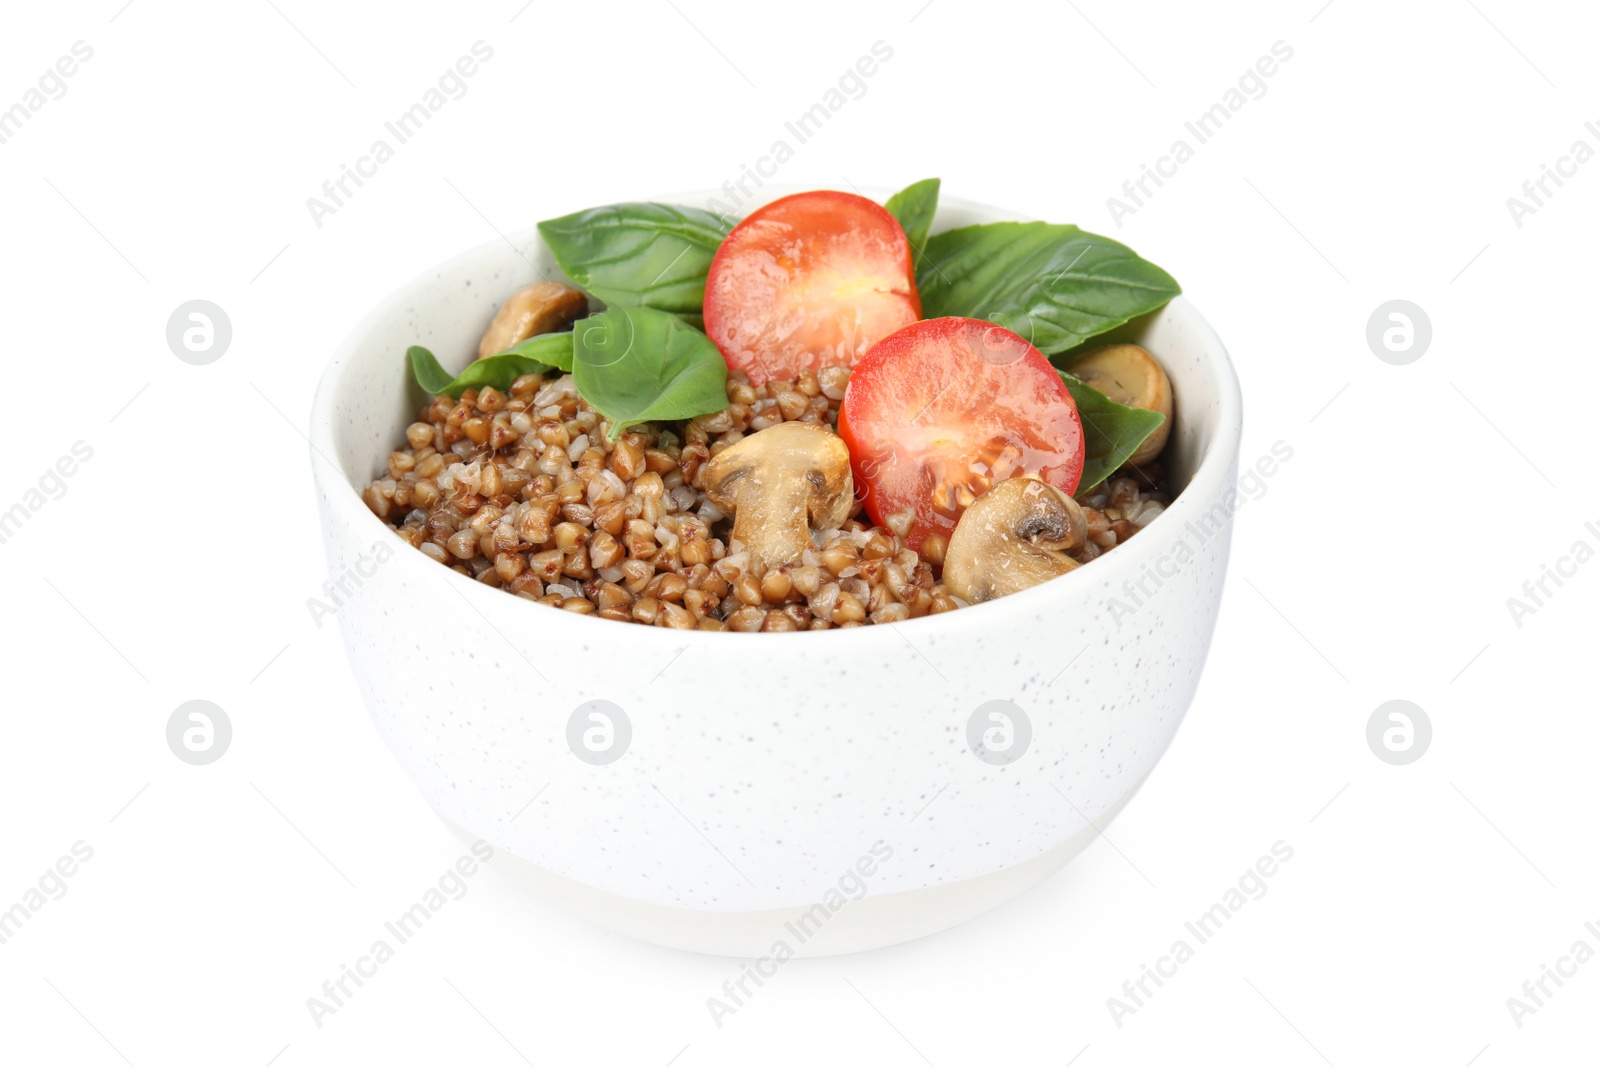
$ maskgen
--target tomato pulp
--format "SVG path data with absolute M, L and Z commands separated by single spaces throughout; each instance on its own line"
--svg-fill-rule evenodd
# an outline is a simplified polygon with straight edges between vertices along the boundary
M 1071 496 L 1079 483 L 1085 456 L 1081 418 L 1057 371 L 1039 351 L 1015 333 L 983 320 L 951 317 L 917 322 L 880 340 L 856 365 L 840 408 L 838 431 L 850 449 L 857 490 L 874 522 L 898 532 L 910 522 L 905 544 L 918 549 L 930 534 L 947 538 L 967 505 L 992 485 L 1009 477 L 1035 475 Z
M 855 363 L 879 340 L 922 317 L 909 243 L 897 220 L 879 204 L 860 196 L 835 191 L 815 191 L 784 197 L 755 211 L 732 230 L 716 252 L 709 270 L 704 306 L 705 331 L 722 353 L 731 370 L 745 373 L 757 387 L 773 380 L 794 380 L 802 371 Z

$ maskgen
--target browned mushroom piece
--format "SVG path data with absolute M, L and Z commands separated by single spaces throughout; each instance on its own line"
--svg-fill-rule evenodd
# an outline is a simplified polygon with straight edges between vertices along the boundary
M 1088 524 L 1079 504 L 1044 481 L 1019 476 L 1002 481 L 982 494 L 965 510 L 950 537 L 945 554 L 942 581 L 952 594 L 972 604 L 1018 592 L 1075 569 L 1080 565 L 1066 553 L 1083 545 Z
M 757 573 L 798 560 L 804 550 L 812 545 L 811 530 L 837 529 L 846 521 L 852 508 L 854 492 L 848 447 L 824 425 L 787 421 L 749 435 L 716 455 L 704 468 L 706 492 L 714 504 L 735 518 L 731 539 L 751 557 L 750 571 Z
M 564 329 L 588 311 L 587 296 L 580 290 L 556 283 L 541 281 L 518 290 L 503 304 L 481 338 L 478 353 L 480 359 L 498 354 L 535 335 Z
M 1157 457 L 1168 439 L 1173 415 L 1173 395 L 1168 377 L 1148 351 L 1135 344 L 1116 344 L 1093 350 L 1072 361 L 1067 370 L 1089 386 L 1121 405 L 1155 411 L 1163 415 L 1163 421 L 1125 462 L 1128 466 L 1139 466 Z

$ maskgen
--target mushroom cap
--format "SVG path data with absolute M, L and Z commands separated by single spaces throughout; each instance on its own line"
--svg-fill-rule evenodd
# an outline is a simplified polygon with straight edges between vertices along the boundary
M 501 307 L 480 340 L 478 359 L 486 358 L 504 351 L 533 336 L 563 329 L 587 312 L 588 298 L 581 290 L 550 281 L 541 281 L 526 286 L 512 294 Z
M 1017 592 L 1077 568 L 1080 564 L 1065 553 L 1084 544 L 1088 524 L 1078 503 L 1047 483 L 1034 478 L 1018 477 L 1000 482 L 981 495 L 965 510 L 952 534 L 945 555 L 942 580 L 953 595 L 974 603 Z
M 1148 351 L 1135 344 L 1125 343 L 1102 347 L 1086 353 L 1071 362 L 1068 371 L 1092 388 L 1104 394 L 1116 403 L 1157 412 L 1163 416 L 1163 421 L 1125 462 L 1130 465 L 1138 466 L 1157 458 L 1167 442 L 1172 424 L 1174 407 L 1170 381 L 1160 365 Z
M 836 529 L 848 518 L 854 502 L 854 487 L 848 449 L 842 440 L 824 425 L 787 421 L 749 435 L 714 456 L 703 469 L 706 492 L 714 504 L 735 517 L 733 536 L 752 557 L 753 565 L 771 567 L 794 561 L 811 544 L 810 529 Z

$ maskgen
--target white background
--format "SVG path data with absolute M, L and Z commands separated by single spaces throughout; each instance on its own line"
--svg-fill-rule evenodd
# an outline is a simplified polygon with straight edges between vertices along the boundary
M 95 54 L 0 152 L 8 400 L 0 511 L 17 502 L 80 439 L 94 455 L 0 552 L 6 622 L 0 909 L 14 903 L 79 839 L 94 856 L 0 953 L 0 1061 L 79 1064 L 594 1063 L 1038 1063 L 1509 1064 L 1593 1059 L 1600 962 L 1589 963 L 1518 1029 L 1505 1002 L 1600 920 L 1593 664 L 1600 563 L 1586 565 L 1518 628 L 1505 603 L 1598 522 L 1592 443 L 1600 160 L 1587 165 L 1519 228 L 1505 202 L 1600 119 L 1596 13 L 1587 5 L 1458 0 L 1044 5 L 1003 2 L 569 5 L 518 0 L 437 5 L 108 0 L 12 7 L 0 43 L 0 108 L 12 104 L 79 39 Z M 856 957 L 791 964 L 719 1030 L 704 1005 L 739 964 L 645 946 L 583 926 L 485 873 L 319 1030 L 305 1002 L 461 855 L 367 725 L 334 625 L 315 626 L 307 606 L 324 579 L 303 426 L 320 368 L 341 336 L 386 292 L 445 256 L 558 213 L 734 179 L 879 39 L 894 56 L 780 173 L 785 184 L 894 186 L 938 174 L 949 193 L 1112 234 L 1172 271 L 1229 345 L 1245 387 L 1247 464 L 1281 439 L 1295 454 L 1241 514 L 1221 619 L 1200 694 L 1164 763 L 1102 841 L 1046 884 L 997 913 L 918 943 Z M 494 59 L 344 207 L 316 227 L 304 202 L 481 38 Z M 1105 1004 L 1280 839 L 1295 855 L 1225 930 L 1119 1029 Z M 1121 229 L 1105 204 L 1280 39 L 1294 58 Z M 173 708 L 201 697 L 232 717 L 233 747 L 207 768 L 179 763 L 163 738 Z M 227 309 L 233 346 L 209 367 L 180 363 L 163 337 L 171 310 L 197 297 Z M 1393 768 L 1367 750 L 1367 717 L 1393 697 L 1423 706 L 1435 736 L 1420 762 Z M 1427 310 L 1433 345 L 1408 367 L 1379 362 L 1364 340 L 1368 315 L 1395 297 Z

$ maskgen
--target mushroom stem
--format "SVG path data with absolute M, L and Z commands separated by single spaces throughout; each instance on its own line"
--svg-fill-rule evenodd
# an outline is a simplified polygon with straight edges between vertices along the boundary
M 1076 569 L 1080 564 L 1065 553 L 1084 544 L 1088 526 L 1080 505 L 1048 483 L 1033 478 L 1019 477 L 1002 481 L 977 498 L 964 512 L 950 538 L 941 579 L 954 595 L 974 604 L 1014 593 Z
M 787 421 L 750 435 L 717 454 L 703 469 L 706 492 L 716 506 L 734 515 L 732 537 L 751 558 L 750 568 L 755 574 L 796 560 L 812 544 L 811 529 L 837 529 L 848 518 L 854 495 L 848 450 L 843 441 L 822 425 Z
M 815 489 L 800 471 L 780 470 L 763 479 L 744 478 L 734 501 L 734 522 L 731 537 L 751 553 L 753 567 L 758 573 L 769 563 L 777 565 L 797 559 L 812 543 L 807 515 L 809 498 Z

